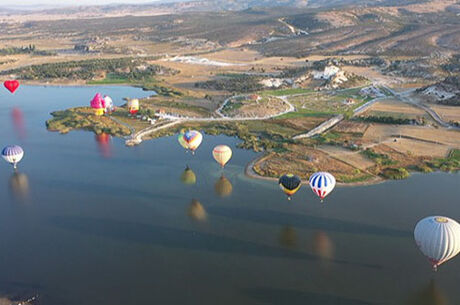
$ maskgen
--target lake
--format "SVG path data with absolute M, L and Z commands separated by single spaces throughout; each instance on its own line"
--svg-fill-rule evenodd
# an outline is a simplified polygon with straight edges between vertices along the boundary
M 5 161 L 0 164 L 0 295 L 13 297 L 38 295 L 42 304 L 179 304 L 210 304 L 345 305 L 388 304 L 433 305 L 460 304 L 460 256 L 440 266 L 438 273 L 432 273 L 430 265 L 417 248 L 413 239 L 413 228 L 422 217 L 439 214 L 460 220 L 460 175 L 446 173 L 414 174 L 410 179 L 360 187 L 339 187 L 322 203 L 305 185 L 289 202 L 275 182 L 250 179 L 244 175 L 244 166 L 258 154 L 236 148 L 237 138 L 206 135 L 196 154 L 185 153 L 177 142 L 177 136 L 147 141 L 136 147 L 125 147 L 123 139 L 95 137 L 91 132 L 77 131 L 64 135 L 47 131 L 45 124 L 52 111 L 87 104 L 97 91 L 110 95 L 119 106 L 123 97 L 143 97 L 151 94 L 131 87 L 61 87 L 21 86 L 15 94 L 0 89 L 0 145 L 19 144 L 25 149 L 25 155 L 17 174 Z M 235 154 L 223 172 L 212 158 L 211 151 L 216 144 L 228 144 Z M 183 172 L 188 164 L 195 174 Z

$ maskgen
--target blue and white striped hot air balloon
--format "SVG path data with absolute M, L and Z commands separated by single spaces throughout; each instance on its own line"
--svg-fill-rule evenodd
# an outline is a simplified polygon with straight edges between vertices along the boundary
M 2 155 L 3 159 L 7 161 L 8 163 L 12 164 L 15 169 L 17 168 L 17 163 L 19 163 L 23 157 L 24 156 L 24 152 L 23 150 L 20 146 L 16 145 L 7 145 L 2 151 Z
M 336 181 L 333 175 L 329 173 L 325 172 L 319 172 L 312 174 L 309 179 L 309 183 L 311 188 L 314 193 L 320 197 L 321 201 L 334 189 L 336 182 Z

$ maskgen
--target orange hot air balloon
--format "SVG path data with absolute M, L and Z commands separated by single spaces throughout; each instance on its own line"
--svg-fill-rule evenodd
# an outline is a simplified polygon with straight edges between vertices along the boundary
M 230 147 L 226 145 L 219 145 L 215 147 L 212 152 L 213 156 L 217 163 L 218 163 L 222 166 L 220 167 L 224 167 L 227 162 L 231 159 L 232 155 L 232 151 Z

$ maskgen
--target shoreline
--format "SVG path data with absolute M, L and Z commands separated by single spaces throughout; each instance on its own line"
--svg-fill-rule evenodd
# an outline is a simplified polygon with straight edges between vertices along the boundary
M 244 172 L 245 176 L 250 177 L 248 178 L 269 181 L 273 181 L 277 182 L 279 178 L 272 177 L 268 177 L 262 176 L 256 173 L 253 168 L 256 163 L 268 157 L 267 153 L 257 157 L 256 157 L 249 162 L 245 167 Z M 353 182 L 349 183 L 337 182 L 335 186 L 346 187 L 352 187 L 363 186 L 374 185 L 385 182 L 388 180 L 376 176 L 370 180 L 359 182 Z M 307 185 L 309 184 L 306 181 L 302 180 L 302 184 Z

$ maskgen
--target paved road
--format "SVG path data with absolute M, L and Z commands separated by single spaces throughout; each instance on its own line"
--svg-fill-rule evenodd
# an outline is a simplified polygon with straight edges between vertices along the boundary
M 399 93 L 388 87 L 384 86 L 383 87 L 389 91 L 396 97 L 401 101 L 419 108 L 425 111 L 426 112 L 441 126 L 448 129 L 460 130 L 460 127 L 453 126 L 449 123 L 443 120 L 434 110 L 427 106 L 419 102 L 412 99 L 409 95 L 415 91 L 416 90 L 412 89 Z

